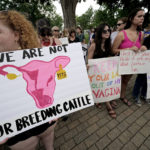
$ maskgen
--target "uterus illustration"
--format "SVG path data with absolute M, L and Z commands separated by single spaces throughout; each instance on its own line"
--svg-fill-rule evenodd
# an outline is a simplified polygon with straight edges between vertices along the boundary
M 17 69 L 18 71 L 22 73 L 23 79 L 26 81 L 27 85 L 26 89 L 27 93 L 31 95 L 33 98 L 37 107 L 41 109 L 52 105 L 54 100 L 54 98 L 53 97 L 56 85 L 55 76 L 56 72 L 60 72 L 60 69 L 64 68 L 69 64 L 70 60 L 70 58 L 66 56 L 60 56 L 56 57 L 52 60 L 48 62 L 39 60 L 35 60 L 31 61 L 25 65 L 19 67 L 14 65 L 6 65 L 0 66 L 0 75 L 7 76 L 7 78 L 11 80 L 16 78 L 17 76 L 17 75 L 9 73 L 3 69 L 10 67 Z

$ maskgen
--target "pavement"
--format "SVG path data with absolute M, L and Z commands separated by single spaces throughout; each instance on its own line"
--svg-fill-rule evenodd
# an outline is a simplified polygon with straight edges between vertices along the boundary
M 55 150 L 150 150 L 150 105 L 144 102 L 142 106 L 138 107 L 134 102 L 132 96 L 132 91 L 134 83 L 136 76 L 134 75 L 130 81 L 128 85 L 127 92 L 127 97 L 133 104 L 129 107 L 127 106 L 119 100 L 117 101 L 118 105 L 117 110 L 116 108 L 117 118 L 113 120 L 108 114 L 105 104 L 103 104 L 101 109 L 97 108 L 93 106 L 71 114 L 69 115 L 69 119 L 65 122 L 59 121 L 55 129 L 55 135 L 54 146 Z M 37 150 L 45 150 L 43 145 L 40 142 Z M 6 148 L 5 146 L 5 150 L 9 150 Z

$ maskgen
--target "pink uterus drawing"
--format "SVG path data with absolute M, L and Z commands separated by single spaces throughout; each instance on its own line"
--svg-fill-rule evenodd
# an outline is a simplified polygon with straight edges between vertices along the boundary
M 52 105 L 54 100 L 53 96 L 55 89 L 56 85 L 55 76 L 56 72 L 60 69 L 59 66 L 61 63 L 62 68 L 66 67 L 69 63 L 70 62 L 70 58 L 66 56 L 60 56 L 56 57 L 52 60 L 48 62 L 39 60 L 35 60 L 31 61 L 25 65 L 20 67 L 19 67 L 12 65 L 4 65 L 0 67 L 0 75 L 6 76 L 9 73 L 5 71 L 2 69 L 9 67 L 15 68 L 19 71 L 22 72 L 24 80 L 27 82 L 27 86 L 26 90 L 33 98 L 38 108 L 44 108 Z

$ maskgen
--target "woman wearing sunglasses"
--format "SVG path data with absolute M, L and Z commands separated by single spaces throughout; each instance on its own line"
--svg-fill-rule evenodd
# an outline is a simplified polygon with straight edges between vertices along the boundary
M 61 45 L 61 43 L 59 39 L 54 37 L 52 37 L 52 35 L 50 25 L 48 20 L 44 18 L 43 19 L 39 19 L 36 23 L 39 37 L 42 47 L 45 46 L 50 46 Z
M 117 28 L 117 31 L 113 32 L 111 35 L 111 43 L 113 44 L 116 37 L 119 32 L 123 30 L 125 26 L 127 21 L 127 17 L 124 17 L 120 18 L 117 22 L 117 26 L 116 24 Z
M 113 50 L 115 54 L 117 54 L 121 52 L 119 51 L 126 50 L 131 50 L 135 52 L 138 52 L 139 50 L 143 51 L 147 49 L 145 46 L 142 46 L 144 35 L 141 31 L 143 22 L 144 22 L 144 14 L 145 16 L 144 10 L 138 8 L 134 10 L 133 11 L 128 17 L 127 23 L 124 30 L 118 33 L 118 34 L 114 42 L 113 46 Z M 131 104 L 125 97 L 126 89 L 129 81 L 132 76 L 133 75 L 122 75 L 121 93 L 120 101 L 121 99 L 126 105 L 130 106 Z M 137 103 L 139 103 L 138 100 Z
M 108 24 L 102 23 L 104 24 L 100 24 L 96 29 L 96 35 L 94 41 L 91 45 L 88 52 L 88 59 L 92 59 L 103 58 L 108 57 L 112 55 L 111 44 L 110 36 L 111 32 L 110 27 Z M 113 106 L 111 102 L 106 102 L 106 107 L 110 116 L 113 118 L 116 118 L 116 112 L 114 111 L 112 106 Z M 96 104 L 96 106 L 101 106 L 98 104 L 100 103 Z

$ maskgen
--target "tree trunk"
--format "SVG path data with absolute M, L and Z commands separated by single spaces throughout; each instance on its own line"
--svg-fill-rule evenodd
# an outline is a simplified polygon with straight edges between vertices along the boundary
M 75 14 L 76 6 L 78 2 L 78 0 L 60 0 L 61 5 L 63 13 L 64 21 L 64 28 L 68 28 L 69 29 L 73 27 L 76 27 L 76 23 Z

